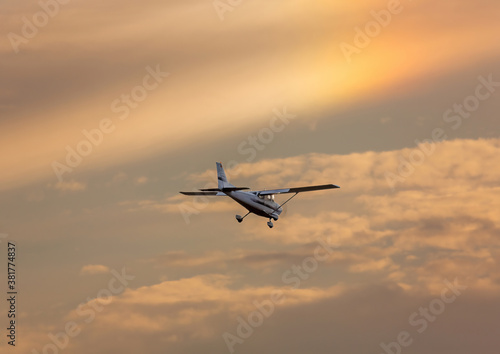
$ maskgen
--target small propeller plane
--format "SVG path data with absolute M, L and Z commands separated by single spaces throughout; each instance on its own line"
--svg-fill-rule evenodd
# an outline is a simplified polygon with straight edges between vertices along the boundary
M 267 224 L 271 229 L 273 225 L 272 220 L 277 221 L 282 211 L 282 206 L 284 205 L 299 193 L 320 190 L 340 188 L 339 186 L 332 184 L 319 185 L 302 187 L 286 188 L 269 190 L 243 191 L 250 189 L 247 187 L 236 187 L 228 181 L 221 162 L 216 163 L 217 168 L 218 188 L 202 189 L 195 192 L 179 192 L 183 195 L 194 196 L 200 195 L 207 196 L 228 196 L 248 210 L 248 213 L 243 216 L 236 215 L 237 222 L 241 223 L 246 216 L 252 213 L 262 217 L 269 218 Z M 283 203 L 279 204 L 274 201 L 274 195 L 279 194 L 284 194 L 287 193 L 295 193 Z

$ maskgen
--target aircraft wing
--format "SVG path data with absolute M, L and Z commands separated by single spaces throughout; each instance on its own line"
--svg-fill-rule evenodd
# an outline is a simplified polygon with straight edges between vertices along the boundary
M 195 196 L 199 195 L 210 196 L 226 196 L 226 194 L 222 192 L 214 191 L 208 191 L 190 192 L 182 192 L 182 191 L 178 193 L 180 193 L 184 195 Z
M 272 190 L 256 191 L 252 191 L 257 194 L 260 195 L 283 194 L 286 193 L 296 193 L 313 191 L 318 190 L 331 189 L 340 188 L 339 186 L 331 184 L 326 184 L 324 185 L 309 186 L 303 187 L 296 187 L 292 188 L 276 189 Z

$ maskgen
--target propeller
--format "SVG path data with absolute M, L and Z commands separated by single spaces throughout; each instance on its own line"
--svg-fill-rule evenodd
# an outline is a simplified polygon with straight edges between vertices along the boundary
M 282 208 L 283 210 L 280 216 L 281 217 L 285 217 L 287 215 L 288 209 L 288 204 L 285 204 Z

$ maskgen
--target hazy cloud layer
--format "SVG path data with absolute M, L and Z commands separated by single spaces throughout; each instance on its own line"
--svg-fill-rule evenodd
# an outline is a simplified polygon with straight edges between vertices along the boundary
M 163 274 L 168 279 L 138 287 L 134 286 L 108 300 L 91 300 L 82 307 L 103 306 L 89 325 L 76 308 L 59 317 L 59 326 L 51 327 L 54 332 L 67 321 L 74 321 L 82 327 L 82 334 L 71 340 L 69 347 L 75 353 L 84 353 L 90 342 L 97 346 L 97 352 L 116 351 L 132 354 L 144 346 L 144 337 L 151 353 L 168 351 L 194 353 L 204 350 L 226 352 L 224 333 L 236 334 L 240 318 L 245 319 L 276 291 L 283 292 L 285 301 L 274 305 L 273 313 L 242 343 L 236 344 L 237 352 L 273 351 L 299 353 L 306 349 L 318 353 L 340 350 L 358 353 L 384 351 L 380 345 L 396 341 L 400 332 L 407 331 L 413 341 L 406 351 L 410 353 L 439 353 L 442 347 L 464 354 L 479 346 L 487 353 L 493 353 L 492 348 L 484 343 L 494 343 L 496 336 L 489 330 L 494 322 L 495 299 L 500 293 L 500 274 L 498 264 L 498 189 L 496 185 L 500 172 L 495 163 L 500 146 L 498 139 L 445 141 L 435 146 L 435 152 L 393 191 L 384 176 L 385 170 L 396 171 L 400 156 L 407 156 L 410 150 L 344 155 L 307 155 L 240 166 L 236 180 L 275 178 L 279 186 L 334 182 L 342 186 L 341 190 L 305 195 L 294 201 L 293 207 L 270 231 L 261 219 L 252 218 L 239 225 L 232 219 L 239 242 L 253 242 L 253 247 L 222 249 L 217 244 L 200 251 L 185 249 L 170 250 L 139 261 L 148 271 Z M 177 206 L 184 197 L 172 196 L 158 202 L 131 201 L 120 206 L 130 215 L 146 212 L 167 215 L 180 212 Z M 203 214 L 208 213 L 217 224 L 226 225 L 232 217 L 231 212 L 215 203 L 206 206 L 186 229 L 204 223 Z M 309 269 L 318 246 L 325 257 L 302 280 L 294 269 Z M 458 345 L 456 335 L 472 325 L 481 329 L 482 337 L 461 336 Z M 423 320 L 420 309 L 436 305 L 442 298 L 448 299 L 443 308 L 432 307 L 432 320 Z M 44 329 L 32 327 L 27 338 L 35 338 Z M 85 265 L 80 272 L 92 272 L 104 266 Z M 126 342 L 109 342 L 108 338 L 117 336 L 127 338 Z M 30 341 L 31 345 L 42 348 L 43 338 Z M 207 173 L 189 177 L 189 181 L 202 180 Z M 479 165 L 485 168 L 484 173 L 474 169 Z M 362 344 L 354 338 L 364 337 Z
M 0 13 L 0 57 L 3 63 L 0 84 L 0 149 L 1 233 L 19 245 L 18 268 L 22 276 L 17 349 L 21 352 L 56 352 L 56 343 L 75 354 L 92 353 L 229 353 L 222 334 L 237 334 L 238 325 L 279 290 L 285 298 L 251 335 L 235 347 L 237 353 L 380 353 L 405 330 L 410 343 L 403 354 L 497 353 L 498 326 L 500 206 L 498 116 L 499 2 L 490 0 L 474 2 L 440 1 L 360 1 L 353 3 L 245 0 L 220 17 L 211 1 L 72 1 L 59 5 L 47 23 L 13 47 L 12 34 L 20 36 L 45 3 L 4 0 Z M 244 209 L 225 197 L 207 200 L 179 195 L 177 191 L 216 187 L 214 161 L 240 163 L 227 173 L 233 183 L 258 189 L 329 183 L 339 184 L 342 189 L 298 195 L 270 231 L 265 219 L 251 215 L 240 225 L 233 217 Z M 490 95 L 461 118 L 445 119 L 447 110 L 474 104 L 480 78 L 491 78 Z M 276 110 L 294 116 L 268 139 L 262 139 L 276 123 Z M 124 286 L 115 275 L 124 266 L 135 278 Z M 417 144 L 432 137 L 439 128 L 443 142 Z M 64 336 L 74 322 L 80 331 L 73 339 Z

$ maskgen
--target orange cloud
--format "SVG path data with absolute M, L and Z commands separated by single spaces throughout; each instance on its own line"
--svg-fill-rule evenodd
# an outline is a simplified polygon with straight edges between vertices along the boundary
M 89 275 L 100 274 L 104 274 L 109 272 L 109 267 L 102 265 L 90 264 L 82 267 L 81 272 L 80 270 L 80 275 Z
M 332 266 L 345 265 L 345 271 L 356 273 L 376 272 L 378 277 L 397 282 L 406 288 L 424 289 L 435 292 L 441 287 L 443 278 L 459 274 L 471 284 L 487 291 L 496 291 L 495 279 L 499 275 L 492 250 L 498 243 L 496 235 L 500 229 L 500 218 L 497 212 L 500 208 L 499 189 L 497 185 L 500 175 L 497 159 L 500 153 L 500 141 L 495 139 L 445 141 L 435 145 L 433 152 L 414 168 L 414 172 L 396 185 L 394 192 L 386 176 L 387 171 L 397 173 L 401 158 L 406 159 L 417 148 L 383 152 L 371 152 L 342 155 L 312 154 L 281 159 L 265 160 L 250 164 L 240 164 L 232 182 L 257 180 L 263 186 L 266 180 L 272 180 L 277 184 L 269 187 L 297 186 L 311 184 L 336 183 L 343 187 L 331 195 L 313 193 L 301 195 L 293 202 L 292 211 L 278 221 L 272 230 L 265 228 L 263 223 L 248 222 L 241 227 L 246 239 L 286 245 L 304 245 L 326 238 L 330 244 L 340 247 L 327 263 Z M 438 261 L 448 266 L 433 267 L 435 254 L 446 254 L 446 260 Z M 207 177 L 210 170 L 191 177 L 195 180 Z M 486 275 L 476 279 L 477 271 Z
M 87 185 L 83 183 L 73 180 L 69 180 L 71 181 L 61 181 L 54 184 L 50 184 L 48 185 L 54 189 L 59 190 L 64 192 L 71 191 L 69 192 L 81 191 L 85 190 L 87 187 Z

